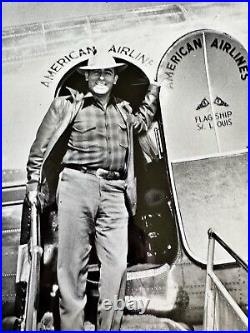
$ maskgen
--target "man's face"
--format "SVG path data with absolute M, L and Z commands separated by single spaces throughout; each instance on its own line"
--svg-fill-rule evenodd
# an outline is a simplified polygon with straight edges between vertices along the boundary
M 88 81 L 88 85 L 90 92 L 91 92 L 95 95 L 106 95 L 110 94 L 111 91 L 114 84 L 116 84 L 116 83 L 118 79 L 118 75 L 115 74 L 115 70 L 112 68 L 107 68 L 105 69 L 99 69 L 91 70 L 85 73 L 86 79 Z

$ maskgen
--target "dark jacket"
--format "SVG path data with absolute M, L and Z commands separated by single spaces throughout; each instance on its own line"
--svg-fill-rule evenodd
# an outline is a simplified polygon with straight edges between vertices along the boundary
M 27 191 L 37 190 L 42 212 L 46 208 L 54 204 L 56 196 L 56 192 L 58 180 L 58 176 L 61 170 L 61 164 L 62 158 L 67 148 L 67 143 L 70 133 L 70 129 L 74 119 L 78 112 L 84 105 L 84 95 L 70 89 L 72 96 L 62 97 L 58 97 L 54 99 L 38 130 L 34 143 L 32 144 L 27 165 L 27 174 L 28 178 L 27 187 Z M 117 100 L 116 105 L 124 120 L 127 124 L 128 136 L 129 140 L 126 183 L 127 183 L 126 195 L 128 204 L 128 208 L 131 213 L 135 215 L 136 205 L 136 181 L 134 176 L 133 135 L 133 120 L 132 109 L 127 101 Z M 137 117 L 141 120 L 141 129 L 146 130 L 150 124 L 156 111 L 156 101 L 158 97 L 159 86 L 150 85 L 148 92 L 142 105 L 139 109 Z

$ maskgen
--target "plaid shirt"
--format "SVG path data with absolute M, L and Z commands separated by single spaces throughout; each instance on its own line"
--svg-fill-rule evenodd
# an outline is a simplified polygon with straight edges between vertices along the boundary
M 126 155 L 129 148 L 128 144 L 126 126 L 120 113 L 116 108 L 116 104 L 128 112 L 129 122 L 133 124 L 137 133 L 142 133 L 148 129 L 154 117 L 157 107 L 157 100 L 159 93 L 159 87 L 151 83 L 143 101 L 137 111 L 136 115 L 131 114 L 132 110 L 128 102 L 122 101 L 116 102 L 116 98 L 111 98 L 106 110 L 96 101 L 92 98 L 85 98 L 85 103 L 83 109 L 79 111 L 72 126 L 70 117 L 72 113 L 71 107 L 74 105 L 61 97 L 54 99 L 39 128 L 37 133 L 36 138 L 31 147 L 27 167 L 27 191 L 37 190 L 41 176 L 46 174 L 45 170 L 49 169 L 50 163 L 43 163 L 51 157 L 52 164 L 59 162 L 53 160 L 52 156 L 56 157 L 52 152 L 57 141 L 63 133 L 62 131 L 65 126 L 69 125 L 73 127 L 70 139 L 68 143 L 68 149 L 63 159 L 63 163 L 73 163 L 82 164 L 94 168 L 100 167 L 114 171 L 122 171 L 126 165 Z M 145 151 L 145 142 L 142 147 Z M 53 171 L 48 173 L 53 174 Z
M 87 97 L 85 101 L 84 107 L 79 111 L 72 126 L 72 131 L 69 139 L 67 151 L 63 159 L 63 164 L 80 164 L 86 167 L 94 169 L 101 168 L 108 170 L 122 172 L 125 167 L 126 156 L 128 148 L 128 142 L 126 124 L 122 116 L 115 106 L 116 100 L 112 96 L 105 110 L 100 102 L 92 97 Z

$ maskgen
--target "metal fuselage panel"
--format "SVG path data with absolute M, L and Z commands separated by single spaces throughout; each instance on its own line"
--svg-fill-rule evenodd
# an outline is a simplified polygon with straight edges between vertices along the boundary
M 86 61 L 98 46 L 107 48 L 117 58 L 126 61 L 142 72 L 149 79 L 154 80 L 161 57 L 173 43 L 187 33 L 199 29 L 211 28 L 231 34 L 247 47 L 247 12 L 245 4 L 201 3 L 185 4 L 167 4 L 158 9 L 123 12 L 119 15 L 81 16 L 75 19 L 7 27 L 3 30 L 3 169 L 10 171 L 4 180 L 3 193 L 3 221 L 2 225 L 3 249 L 2 254 L 3 270 L 3 317 L 14 313 L 16 261 L 20 235 L 22 207 L 21 203 L 24 196 L 25 169 L 30 146 L 34 139 L 38 127 L 58 89 L 63 85 L 76 66 Z M 168 264 L 145 276 L 142 269 L 141 275 L 128 280 L 127 295 L 144 295 L 150 299 L 149 312 L 193 323 L 202 322 L 205 284 L 205 268 L 194 260 L 184 249 L 183 237 L 180 232 L 180 221 L 175 221 L 172 229 L 173 239 L 177 238 L 173 253 L 167 247 L 169 241 L 162 225 L 156 230 L 147 220 L 150 216 L 150 209 L 145 213 L 142 208 L 139 219 L 141 223 L 147 223 L 146 230 L 154 237 L 160 231 L 167 250 L 159 255 L 163 262 L 167 253 L 171 258 Z M 239 304 L 245 309 L 247 305 L 247 296 L 246 292 L 247 278 L 239 268 L 226 266 L 217 272 L 233 294 Z M 140 95 L 148 82 L 132 82 L 137 76 L 132 76 L 124 83 L 131 83 L 129 95 L 136 101 L 136 87 L 141 87 Z M 146 245 L 157 245 L 157 238 L 152 238 Z M 83 78 L 78 76 L 78 86 L 82 86 Z M 160 217 L 157 212 L 155 216 L 157 224 Z M 186 44 L 184 52 L 190 47 Z M 156 193 L 151 191 L 153 198 Z M 166 123 L 163 116 L 162 122 Z M 179 97 L 182 102 L 186 101 Z

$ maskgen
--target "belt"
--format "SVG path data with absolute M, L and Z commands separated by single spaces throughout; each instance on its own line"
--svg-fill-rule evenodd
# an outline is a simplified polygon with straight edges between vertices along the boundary
M 80 171 L 80 172 L 94 175 L 99 178 L 102 178 L 108 180 L 117 180 L 121 179 L 121 175 L 120 172 L 115 171 L 111 171 L 100 168 L 96 169 L 90 169 L 84 166 L 76 164 L 66 164 L 64 167 Z

